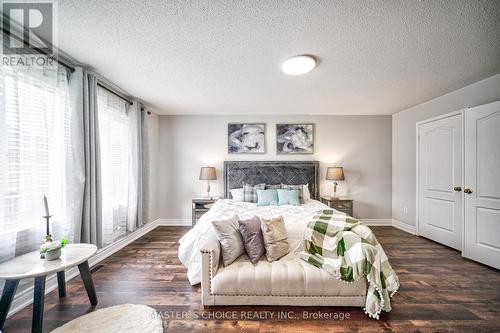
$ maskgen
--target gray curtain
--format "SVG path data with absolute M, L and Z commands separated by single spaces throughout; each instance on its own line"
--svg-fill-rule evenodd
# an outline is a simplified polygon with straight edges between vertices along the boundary
M 81 68 L 77 67 L 71 77 L 71 94 L 73 107 L 79 117 L 77 123 L 79 128 L 72 134 L 78 136 L 80 145 L 83 149 L 78 156 L 78 164 L 82 166 L 81 199 L 78 203 L 81 208 L 81 218 L 74 228 L 74 241 L 96 244 L 99 248 L 103 246 L 102 223 L 102 192 L 100 151 L 99 146 L 99 135 L 97 97 L 97 84 L 98 78 L 93 74 Z M 140 102 L 135 101 L 128 107 L 127 114 L 129 133 L 130 158 L 129 167 L 129 200 L 127 222 L 127 232 L 132 232 L 149 222 L 149 126 L 149 118 L 146 111 L 142 111 Z
M 71 91 L 73 106 L 78 113 L 82 124 L 83 131 L 80 140 L 83 150 L 80 163 L 84 168 L 84 181 L 81 205 L 81 216 L 80 223 L 75 224 L 74 233 L 74 242 L 92 243 L 102 248 L 102 238 L 101 232 L 102 228 L 101 189 L 100 164 L 99 136 L 97 103 L 97 78 L 92 74 L 81 68 L 77 67 L 72 75 L 71 82 Z
M 129 137 L 130 155 L 131 156 L 129 168 L 130 173 L 129 186 L 129 212 L 127 222 L 127 231 L 131 232 L 141 227 L 149 222 L 149 163 L 149 118 L 146 111 L 142 109 L 140 102 L 135 101 L 128 108 Z
M 150 211 L 150 167 L 149 130 L 150 132 L 149 123 L 150 118 L 148 115 L 146 110 L 141 111 L 141 124 L 142 158 L 142 203 L 141 207 L 142 211 L 142 216 L 141 225 L 144 225 L 150 222 L 149 209 Z
M 141 131 L 142 127 L 141 106 L 139 102 L 135 101 L 128 108 L 127 113 L 127 117 L 129 132 L 129 179 L 128 208 L 127 229 L 128 233 L 133 231 L 142 226 L 142 136 Z
M 83 98 L 84 140 L 85 162 L 85 187 L 83 203 L 82 226 L 81 230 L 82 242 L 87 242 L 102 247 L 102 237 L 101 233 L 102 227 L 102 208 L 101 180 L 100 169 L 100 160 L 99 137 L 97 101 L 97 78 L 93 75 L 83 70 L 83 82 L 84 88 Z

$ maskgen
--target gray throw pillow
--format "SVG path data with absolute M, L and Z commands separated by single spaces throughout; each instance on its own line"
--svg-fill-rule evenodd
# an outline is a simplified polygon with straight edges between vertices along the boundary
M 271 262 L 277 260 L 287 254 L 289 250 L 289 245 L 287 239 L 287 235 L 283 219 L 280 215 L 279 217 L 270 219 L 262 219 L 261 226 L 262 234 L 266 251 L 266 256 L 268 261 Z
M 265 188 L 268 189 L 281 189 L 281 184 L 274 185 L 270 185 L 266 184 Z
M 251 262 L 255 264 L 265 252 L 264 242 L 261 229 L 261 221 L 258 216 L 254 216 L 253 218 L 239 221 L 239 230 L 243 240 L 245 250 Z
M 256 190 L 259 189 L 264 190 L 265 188 L 265 184 L 260 184 L 253 186 L 249 184 L 245 183 L 243 185 L 243 190 L 244 202 L 256 203 L 257 201 L 257 197 Z
M 221 244 L 221 248 L 223 263 L 224 266 L 227 266 L 233 262 L 241 255 L 244 253 L 244 246 L 239 229 L 239 219 L 237 215 L 225 220 L 213 221 L 212 223 L 214 227 L 217 238 Z
M 304 185 L 291 185 L 281 184 L 281 188 L 283 189 L 292 190 L 299 190 L 299 199 L 301 204 L 304 204 L 304 198 L 303 189 Z

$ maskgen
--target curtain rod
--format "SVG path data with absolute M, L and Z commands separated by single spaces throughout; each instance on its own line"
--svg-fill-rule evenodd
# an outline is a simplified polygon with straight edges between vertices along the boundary
M 47 58 L 55 60 L 57 63 L 67 68 L 70 72 L 74 72 L 75 70 L 74 66 L 68 62 L 61 58 L 55 56 L 47 52 L 40 49 L 35 50 L 41 54 L 47 56 Z M 23 39 L 7 30 L 3 27 L 2 26 L 2 30 L 3 34 L 11 37 L 22 43 L 25 43 Z M 46 44 L 48 42 L 42 41 Z
M 130 99 L 125 96 L 121 94 L 111 87 L 105 83 L 98 79 L 97 85 L 111 93 L 127 102 L 131 105 L 134 103 L 130 100 Z
M 110 86 L 106 84 L 106 83 L 99 79 L 97 80 L 97 85 L 111 93 L 127 102 L 131 105 L 134 103 L 128 98 L 124 95 L 118 92 Z M 147 111 L 145 112 L 149 115 L 151 115 L 151 111 L 147 110 L 144 106 L 141 106 L 141 111 Z
M 64 57 L 59 58 L 44 51 L 40 49 L 35 50 L 41 54 L 46 56 L 50 59 L 55 60 L 59 64 L 65 67 L 71 72 L 75 72 L 75 67 L 68 61 L 66 61 Z M 134 103 L 130 99 L 116 91 L 116 90 L 109 86 L 105 83 L 98 79 L 98 85 L 109 92 L 124 100 L 131 105 Z M 21 38 L 15 34 L 11 33 L 10 31 L 6 30 L 4 26 L 2 26 L 2 30 L 3 34 L 12 37 L 21 43 L 25 43 L 23 38 Z M 141 111 L 146 111 L 149 116 L 152 112 L 145 110 L 145 108 L 141 106 Z M 45 43 L 48 44 L 45 40 L 41 40 Z M 5 15 L 3 15 L 3 19 L 5 20 Z

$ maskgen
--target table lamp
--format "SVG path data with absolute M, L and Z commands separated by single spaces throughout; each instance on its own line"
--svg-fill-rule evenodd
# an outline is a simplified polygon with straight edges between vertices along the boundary
M 217 180 L 215 167 L 201 167 L 200 172 L 199 180 L 207 180 L 207 197 L 210 198 L 210 180 Z
M 343 167 L 328 167 L 326 175 L 326 180 L 333 180 L 334 182 L 333 199 L 338 198 L 336 197 L 336 193 L 337 185 L 338 185 L 337 181 L 340 181 L 345 180 L 344 176 Z

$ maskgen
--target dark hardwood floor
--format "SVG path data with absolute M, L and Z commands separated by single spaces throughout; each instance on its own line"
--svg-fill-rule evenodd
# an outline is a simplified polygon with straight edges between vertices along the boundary
M 321 331 L 344 332 L 352 331 L 361 332 L 389 331 L 408 332 L 500 332 L 500 272 L 490 268 L 462 258 L 459 252 L 423 238 L 416 237 L 391 227 L 373 227 L 401 281 L 401 289 L 393 298 L 393 312 L 382 314 L 380 321 L 367 318 L 361 308 L 316 308 L 252 306 L 244 307 L 216 307 L 205 311 L 200 304 L 200 287 L 189 285 L 184 268 L 177 258 L 177 240 L 189 229 L 181 227 L 160 227 L 111 256 L 94 269 L 93 277 L 99 300 L 98 309 L 124 303 L 147 304 L 163 314 L 165 331 L 173 332 L 208 331 L 289 332 Z M 68 283 L 66 298 L 59 300 L 56 289 L 46 297 L 44 331 L 48 332 L 57 327 L 90 311 L 89 302 L 81 280 L 78 276 Z M 29 332 L 31 323 L 31 308 L 27 308 L 8 318 L 5 327 L 5 333 Z M 349 316 L 343 320 L 303 319 L 303 311 L 310 314 L 334 317 Z M 269 316 L 267 320 L 250 320 L 241 317 L 251 315 Z M 223 314 L 229 319 L 216 319 L 208 318 Z M 283 318 L 283 313 L 289 312 L 290 319 Z

